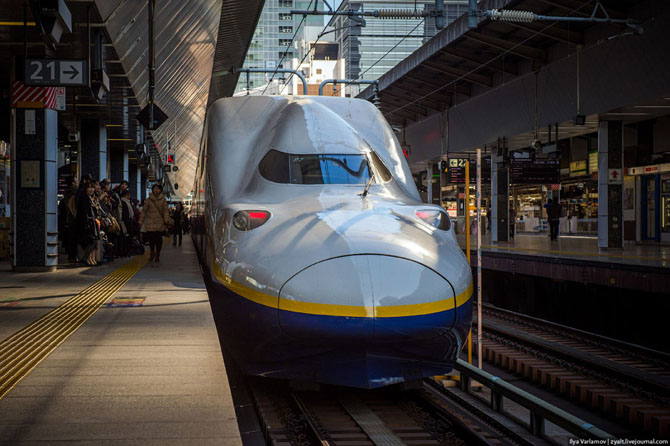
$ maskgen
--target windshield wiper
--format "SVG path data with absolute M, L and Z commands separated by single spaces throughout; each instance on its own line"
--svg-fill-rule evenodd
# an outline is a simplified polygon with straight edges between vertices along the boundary
M 374 179 L 374 173 L 371 173 L 370 177 L 365 187 L 364 191 L 360 194 L 359 195 L 363 197 L 366 197 L 368 194 L 372 183 Z

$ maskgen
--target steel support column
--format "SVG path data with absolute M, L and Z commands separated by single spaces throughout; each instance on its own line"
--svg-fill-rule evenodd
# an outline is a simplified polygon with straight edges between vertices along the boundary
M 57 173 L 58 118 L 56 110 L 46 109 L 15 109 L 14 116 L 12 154 L 12 202 L 17 204 L 13 207 L 12 224 L 13 240 L 11 257 L 14 270 L 25 271 L 55 271 L 58 264 L 58 213 L 57 206 L 58 182 Z
M 623 248 L 623 207 L 622 203 L 623 187 L 623 121 L 603 121 L 599 123 L 598 134 L 598 247 L 603 249 L 612 248 Z
M 491 156 L 491 238 L 493 242 L 505 241 L 509 241 L 509 223 L 508 219 L 509 205 L 509 174 L 507 164 L 502 162 L 502 157 Z
M 96 119 L 82 119 L 80 124 L 81 132 L 80 150 L 81 162 L 81 167 L 80 171 L 82 175 L 87 174 L 96 179 L 103 179 L 109 176 L 108 167 L 107 138 L 107 131 L 104 123 Z

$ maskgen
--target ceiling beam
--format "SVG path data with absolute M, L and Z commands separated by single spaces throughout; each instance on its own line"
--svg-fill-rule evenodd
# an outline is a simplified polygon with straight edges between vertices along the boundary
M 493 83 L 490 77 L 475 73 L 474 72 L 452 67 L 440 61 L 439 56 L 431 61 L 426 61 L 423 65 L 431 70 L 445 74 L 454 78 L 461 78 L 464 80 L 486 87 L 491 87 Z
M 559 42 L 574 46 L 584 44 L 584 33 L 580 32 L 581 31 L 568 30 L 557 25 L 555 25 L 548 27 L 540 25 L 525 23 L 499 22 L 511 27 L 525 30 L 531 33 L 546 37 Z
M 423 107 L 435 112 L 439 112 L 441 108 L 440 103 L 434 101 L 428 98 L 426 98 L 416 102 L 419 108 Z M 412 97 L 403 97 L 399 94 L 401 93 L 395 94 L 389 91 L 389 89 L 385 89 L 383 93 L 384 97 L 388 97 L 407 103 L 412 101 L 415 99 Z M 401 103 L 397 105 L 402 105 Z
M 396 92 L 394 89 L 394 85 L 384 90 L 385 93 L 389 93 L 390 96 L 404 101 L 411 101 L 415 99 L 413 95 L 404 90 L 398 88 Z M 439 111 L 446 106 L 448 106 L 451 104 L 441 101 L 436 101 L 431 98 L 426 98 L 420 101 L 428 106 L 435 111 Z
M 394 104 L 388 101 L 385 102 L 394 109 L 401 107 L 408 112 L 414 115 L 427 116 L 427 111 L 426 113 L 425 107 L 423 108 L 417 103 L 408 103 L 412 101 L 405 100 L 403 104 Z
M 585 17 L 591 17 L 595 3 L 578 0 L 536 0 L 542 3 L 552 6 L 561 10 L 570 15 Z M 621 11 L 613 9 L 614 8 L 604 7 L 611 18 L 621 19 L 626 18 L 626 15 Z M 602 12 L 599 8 L 596 15 L 602 18 Z
M 500 50 L 508 52 L 533 61 L 546 62 L 546 51 L 530 46 L 526 44 L 522 44 L 495 36 L 473 31 L 469 31 L 463 35 L 466 38 L 484 45 L 496 48 Z
M 471 52 L 453 48 L 445 47 L 440 52 L 449 56 L 477 65 L 484 65 L 489 68 L 515 76 L 518 75 L 518 68 L 516 63 L 503 61 L 497 59 L 493 60 L 477 56 Z
M 446 102 L 451 103 L 451 97 L 444 94 L 445 92 L 458 93 L 469 97 L 471 95 L 471 91 L 469 87 L 456 83 L 447 86 L 447 82 L 435 88 L 428 88 L 431 96 L 439 100 Z M 401 79 L 409 82 L 413 85 L 408 89 L 411 93 L 416 86 L 418 84 L 420 88 L 426 88 L 424 80 L 413 75 L 408 74 Z
M 397 109 L 393 107 L 393 109 L 383 114 L 390 116 L 398 116 L 403 118 L 404 119 L 409 120 L 413 122 L 418 122 L 417 116 L 414 114 L 409 112 L 404 109 L 395 110 Z

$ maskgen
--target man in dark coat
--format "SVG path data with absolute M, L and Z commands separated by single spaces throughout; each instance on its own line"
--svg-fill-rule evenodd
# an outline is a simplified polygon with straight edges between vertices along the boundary
M 544 206 L 547 212 L 550 229 L 550 235 L 551 241 L 558 241 L 559 226 L 561 214 L 561 205 L 557 202 L 555 202 L 550 198 L 545 206 Z
M 66 185 L 63 198 L 59 204 L 59 235 L 63 246 L 67 251 L 69 263 L 76 262 L 77 250 L 77 241 L 75 228 L 76 210 L 77 205 L 75 196 L 78 186 L 76 178 L 72 176 L 68 176 L 65 181 Z

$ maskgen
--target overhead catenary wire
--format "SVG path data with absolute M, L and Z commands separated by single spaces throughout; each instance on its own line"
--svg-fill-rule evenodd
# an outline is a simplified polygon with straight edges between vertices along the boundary
M 305 59 L 310 55 L 312 50 L 316 47 L 316 45 L 324 34 L 329 25 L 330 21 L 324 25 L 321 31 L 318 35 L 316 41 L 308 48 L 300 62 L 299 62 L 295 68 L 296 72 L 300 66 L 304 63 Z M 281 88 L 279 94 L 283 93 L 284 88 L 289 85 L 294 75 L 293 73 L 292 73 Z
M 404 36 L 390 49 L 383 55 L 372 64 L 364 71 L 357 76 L 354 80 L 358 80 L 366 73 L 392 52 L 396 48 L 405 40 L 410 37 L 425 37 L 423 36 L 412 36 L 412 33 L 421 25 L 425 22 L 425 18 L 417 24 L 409 33 Z M 337 89 L 334 89 L 333 96 L 336 96 L 338 92 Z
M 539 35 L 543 34 L 545 31 L 559 23 L 558 21 L 554 21 L 545 27 L 532 34 L 528 37 L 513 45 L 513 46 L 490 59 L 440 87 L 436 88 L 430 92 L 423 95 L 401 106 L 396 108 L 388 113 L 389 116 L 426 98 L 454 84 L 459 81 L 464 79 L 480 70 L 482 68 L 487 66 L 507 54 L 512 52 L 517 48 Z M 590 4 L 595 0 L 589 0 L 589 1 L 570 11 L 569 16 L 579 11 Z
M 265 94 L 265 92 L 274 79 L 275 75 L 279 72 L 277 70 L 281 67 L 284 60 L 289 51 L 292 47 L 296 37 L 306 19 L 304 15 L 302 19 L 296 28 L 296 29 L 289 44 L 286 49 L 283 53 L 281 58 L 277 65 L 270 79 L 266 84 L 261 95 Z M 315 0 L 311 0 L 307 8 L 309 9 L 314 1 Z M 317 0 L 317 5 L 319 1 Z

